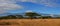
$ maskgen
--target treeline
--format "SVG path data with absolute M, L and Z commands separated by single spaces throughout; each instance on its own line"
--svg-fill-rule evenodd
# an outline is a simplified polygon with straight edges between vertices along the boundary
M 0 17 L 0 19 L 51 19 L 55 18 L 56 20 L 56 18 L 60 18 L 60 17 L 55 17 L 47 16 L 43 16 L 40 14 L 33 12 L 35 13 L 31 12 L 27 12 L 29 13 L 25 13 L 25 15 L 11 15 Z

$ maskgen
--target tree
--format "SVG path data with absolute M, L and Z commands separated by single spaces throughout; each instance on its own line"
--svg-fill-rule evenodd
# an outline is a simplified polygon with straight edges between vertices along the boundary
M 24 17 L 21 15 L 16 15 L 17 19 L 22 19 Z
M 26 16 L 30 16 L 28 17 L 31 18 L 32 19 L 33 18 L 37 18 L 33 16 L 41 16 L 41 15 L 34 12 L 28 12 L 24 15 Z
M 16 19 L 17 17 L 13 15 L 8 15 L 7 18 L 10 19 Z
M 42 19 L 49 19 L 53 17 L 50 16 L 42 16 Z
M 6 16 L 0 17 L 0 19 L 20 19 L 24 17 L 21 15 L 10 15 Z

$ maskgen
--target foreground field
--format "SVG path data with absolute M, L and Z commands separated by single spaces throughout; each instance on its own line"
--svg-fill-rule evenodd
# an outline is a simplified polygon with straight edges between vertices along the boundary
M 8 20 L 0 20 L 0 26 L 60 26 L 60 19 L 10 19 Z

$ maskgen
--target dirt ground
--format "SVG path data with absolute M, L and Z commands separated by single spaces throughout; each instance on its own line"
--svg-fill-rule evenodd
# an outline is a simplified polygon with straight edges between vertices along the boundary
M 0 26 L 60 26 L 60 19 L 9 19 L 7 20 L 0 20 Z

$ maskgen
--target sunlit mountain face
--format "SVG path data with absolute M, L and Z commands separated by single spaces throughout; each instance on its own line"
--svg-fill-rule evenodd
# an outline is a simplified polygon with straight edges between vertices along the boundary
M 51 15 L 52 14 L 56 16 L 56 15 L 60 15 L 60 0 L 0 0 L 0 16 L 12 15 L 19 14 L 23 15 L 27 12 L 35 12 L 39 14 L 46 15 Z

